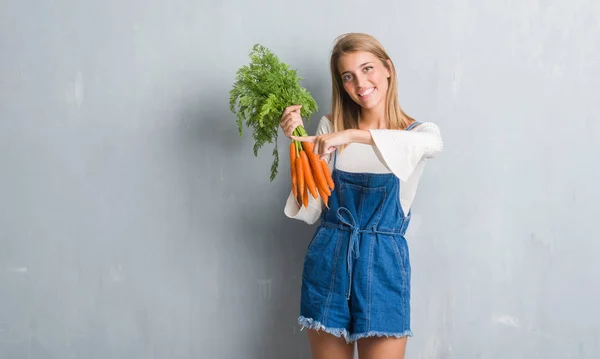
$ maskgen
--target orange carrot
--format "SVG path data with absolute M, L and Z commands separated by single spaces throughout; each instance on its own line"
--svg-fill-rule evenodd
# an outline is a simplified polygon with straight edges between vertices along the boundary
M 290 168 L 291 174 L 292 190 L 294 197 L 298 198 L 298 193 L 297 182 L 295 162 L 296 158 L 296 146 L 294 141 L 293 140 L 290 144 Z
M 323 172 L 323 167 L 318 163 L 319 161 L 318 155 L 314 153 L 314 147 L 313 143 L 307 142 L 302 143 L 304 149 L 309 155 L 308 157 L 310 161 L 311 167 L 313 171 L 315 182 L 319 187 L 328 188 L 328 185 Z
M 303 165 L 303 171 L 306 185 L 308 189 L 314 198 L 318 198 L 318 194 L 317 194 L 315 181 L 311 167 L 309 161 L 309 157 L 303 149 L 300 153 L 300 159 Z
M 309 198 L 308 196 L 309 190 L 308 188 L 304 188 L 303 193 L 303 199 L 302 197 L 304 207 L 307 208 L 308 206 Z
M 327 197 L 331 196 L 331 192 L 327 186 L 318 185 L 317 187 L 319 192 L 319 195 L 323 196 L 321 197 L 327 196 Z
M 326 181 L 329 188 L 329 189 L 333 190 L 335 186 L 334 185 L 334 184 L 330 170 L 328 165 L 326 161 L 324 160 L 323 160 L 318 161 L 321 163 Z
M 326 207 L 329 208 L 328 205 L 328 200 L 329 196 L 323 195 L 321 195 L 321 197 Z
M 304 195 L 305 189 L 305 181 L 304 168 L 302 162 L 300 158 L 296 158 L 295 161 L 296 170 L 297 184 L 298 195 L 300 199 L 302 199 Z
M 316 187 L 319 192 L 319 196 L 323 201 L 323 202 L 325 205 L 325 207 L 329 208 L 329 197 L 332 195 L 329 195 L 325 192 L 329 190 L 329 188 L 324 189 L 320 187 Z

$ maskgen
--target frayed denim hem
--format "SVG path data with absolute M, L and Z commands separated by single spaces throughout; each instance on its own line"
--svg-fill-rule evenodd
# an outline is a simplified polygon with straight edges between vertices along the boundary
M 352 334 L 349 338 L 349 342 L 354 342 L 361 339 L 365 338 L 374 337 L 400 338 L 407 337 L 412 337 L 413 335 L 412 331 L 408 330 L 405 331 L 400 333 L 391 333 L 371 331 L 366 333 L 354 334 Z
M 311 329 L 317 331 L 323 331 L 327 333 L 331 334 L 337 337 L 345 339 L 348 344 L 349 342 L 349 334 L 346 329 L 342 328 L 328 328 L 324 326 L 321 322 L 313 320 L 312 318 L 308 318 L 301 316 L 298 319 L 298 323 L 302 326 L 301 330 L 305 328 Z
M 313 320 L 314 319 L 301 316 L 298 318 L 298 322 L 302 327 L 302 329 L 306 328 L 317 331 L 322 331 L 340 338 L 344 338 L 347 343 L 352 343 L 364 338 L 373 337 L 391 337 L 396 338 L 411 337 L 414 335 L 410 329 L 400 333 L 391 333 L 371 331 L 366 333 L 349 334 L 347 330 L 343 328 L 326 328 L 321 322 Z

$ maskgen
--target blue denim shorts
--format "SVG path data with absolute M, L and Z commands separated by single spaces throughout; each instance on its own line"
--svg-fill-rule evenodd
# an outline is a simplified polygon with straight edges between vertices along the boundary
M 339 337 L 343 337 L 349 343 L 367 337 L 395 337 L 413 336 L 410 326 L 410 285 L 411 271 L 408 246 L 403 234 L 375 228 L 354 229 L 349 226 L 331 223 L 322 223 L 317 229 L 307 250 L 303 267 L 299 324 L 310 329 L 321 330 Z

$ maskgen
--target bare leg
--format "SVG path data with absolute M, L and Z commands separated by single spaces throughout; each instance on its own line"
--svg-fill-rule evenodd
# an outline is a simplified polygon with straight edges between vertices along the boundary
M 354 344 L 347 344 L 345 338 L 339 338 L 323 331 L 307 330 L 313 359 L 353 359 L 354 349 Z
M 358 350 L 360 359 L 405 359 L 405 354 L 407 341 L 407 337 L 399 338 L 371 337 L 358 340 Z

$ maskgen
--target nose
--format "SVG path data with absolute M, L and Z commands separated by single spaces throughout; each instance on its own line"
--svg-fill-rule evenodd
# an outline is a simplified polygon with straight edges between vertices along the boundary
M 365 74 L 359 74 L 355 76 L 356 81 L 356 85 L 359 87 L 364 87 L 367 83 L 367 75 Z

